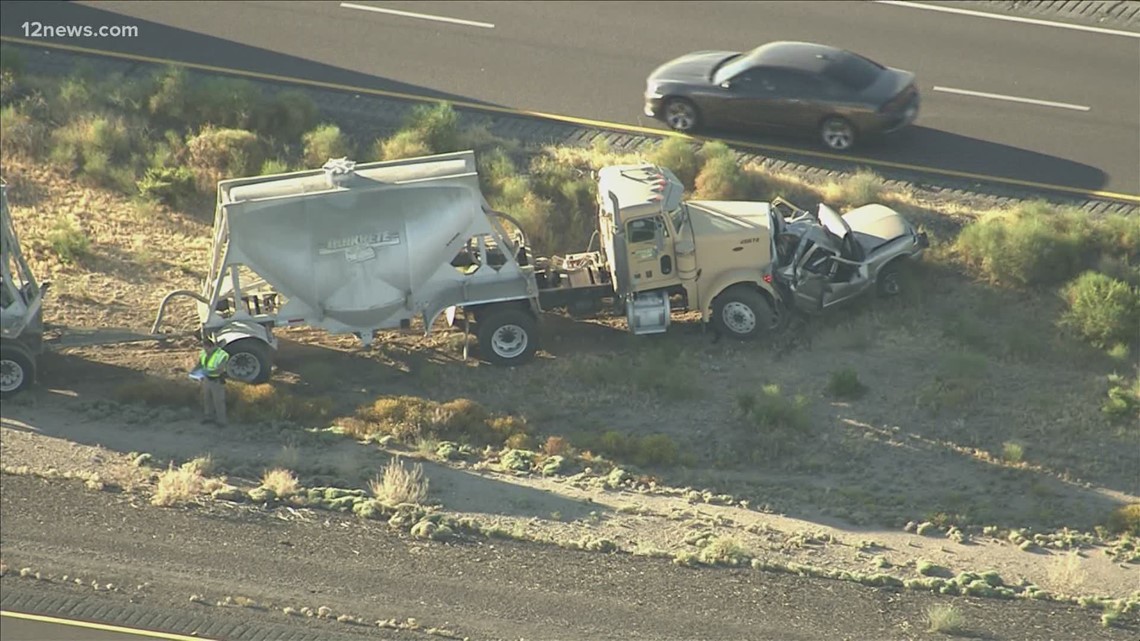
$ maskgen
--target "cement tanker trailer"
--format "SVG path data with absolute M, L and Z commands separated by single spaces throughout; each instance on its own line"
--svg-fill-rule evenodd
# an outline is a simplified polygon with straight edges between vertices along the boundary
M 459 310 L 478 339 L 482 359 L 499 364 L 518 364 L 532 357 L 537 347 L 538 290 L 521 231 L 507 216 L 491 211 L 480 190 L 473 151 L 359 165 L 345 159 L 331 160 L 322 169 L 223 181 L 218 186 L 210 271 L 200 293 L 185 290 L 171 293 L 164 300 L 153 330 L 157 334 L 166 305 L 179 295 L 197 298 L 202 333 L 223 340 L 230 358 L 230 377 L 255 384 L 269 379 L 277 345 L 274 328 L 311 325 L 335 334 L 353 334 L 367 347 L 377 330 L 406 329 L 420 316 L 426 334 L 443 314 L 453 323 Z

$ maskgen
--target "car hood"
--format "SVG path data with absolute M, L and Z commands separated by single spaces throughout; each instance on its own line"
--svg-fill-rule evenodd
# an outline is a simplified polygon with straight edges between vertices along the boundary
M 713 69 L 724 60 L 732 56 L 739 55 L 739 52 L 729 51 L 699 51 L 690 53 L 665 63 L 653 71 L 649 77 L 649 81 L 658 83 L 667 82 L 698 83 L 709 83 Z
M 844 220 L 854 233 L 878 239 L 882 242 L 886 242 L 907 234 L 912 231 L 910 225 L 902 216 L 892 209 L 880 204 L 870 204 L 855 209 L 843 215 Z

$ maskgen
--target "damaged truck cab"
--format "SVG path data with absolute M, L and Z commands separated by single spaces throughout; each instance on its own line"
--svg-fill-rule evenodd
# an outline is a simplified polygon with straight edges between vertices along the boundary
M 778 213 L 765 202 L 682 200 L 683 185 L 670 170 L 649 164 L 604 167 L 598 174 L 598 231 L 600 251 L 552 258 L 552 268 L 539 275 L 540 297 L 543 308 L 591 309 L 582 297 L 610 297 L 626 314 L 630 331 L 636 335 L 666 332 L 674 309 L 699 311 L 703 321 L 736 338 L 754 338 L 778 326 L 780 300 L 772 284 L 772 264 L 776 249 L 772 229 L 781 224 Z

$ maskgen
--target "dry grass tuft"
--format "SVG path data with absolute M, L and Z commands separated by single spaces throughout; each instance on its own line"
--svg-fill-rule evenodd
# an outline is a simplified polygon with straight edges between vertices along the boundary
M 865 170 L 861 170 L 856 173 L 839 181 L 833 181 L 824 186 L 823 191 L 824 200 L 837 206 L 846 207 L 857 207 L 879 201 L 884 189 L 884 183 L 882 178 L 873 172 Z
M 280 420 L 308 423 L 321 421 L 329 415 L 333 404 L 332 399 L 327 397 L 302 397 L 281 390 L 271 384 L 267 383 L 258 385 L 228 385 L 228 403 L 235 418 L 245 422 Z
M 417 463 L 410 469 L 406 467 L 397 456 L 390 464 L 385 467 L 382 476 L 372 480 L 368 486 L 375 497 L 383 501 L 394 504 L 409 503 L 418 504 L 424 501 L 428 496 L 430 481 L 424 475 L 422 464 Z
M 1049 566 L 1047 575 L 1050 588 L 1057 593 L 1071 595 L 1078 594 L 1086 581 L 1087 575 L 1081 563 L 1081 559 L 1078 553 L 1074 551 L 1069 553 L 1055 557 Z
M 299 488 L 299 483 L 297 478 L 292 471 L 284 468 L 276 468 L 266 471 L 261 478 L 261 487 L 272 490 L 277 497 L 286 497 L 295 494 Z
M 154 506 L 171 506 L 195 501 L 201 496 L 225 486 L 221 479 L 206 477 L 204 470 L 208 470 L 210 465 L 208 456 L 190 461 L 177 468 L 171 464 L 167 470 L 159 475 L 154 494 L 151 501 Z
M 964 631 L 964 617 L 961 612 L 951 605 L 933 605 L 927 611 L 927 616 L 930 631 L 953 635 Z

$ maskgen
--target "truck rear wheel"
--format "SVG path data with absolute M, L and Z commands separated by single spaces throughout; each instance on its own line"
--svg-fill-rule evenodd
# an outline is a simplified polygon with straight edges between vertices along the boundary
M 491 363 L 501 365 L 517 365 L 530 361 L 537 349 L 537 321 L 530 312 L 516 308 L 505 308 L 500 310 L 480 312 L 477 333 L 481 357 Z
M 15 394 L 25 389 L 32 384 L 35 378 L 35 365 L 34 360 L 28 351 L 18 344 L 10 343 L 4 343 L 0 350 L 0 393 L 6 396 Z
M 741 339 L 753 339 L 778 328 L 779 317 L 765 296 L 756 290 L 746 286 L 737 285 L 727 289 L 716 298 L 713 305 L 713 321 L 717 329 L 733 337 Z
M 253 338 L 244 338 L 225 345 L 224 349 L 230 356 L 227 366 L 227 374 L 229 378 L 251 384 L 260 384 L 269 380 L 272 370 L 273 360 L 270 346 L 259 339 Z

